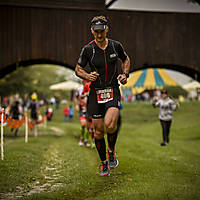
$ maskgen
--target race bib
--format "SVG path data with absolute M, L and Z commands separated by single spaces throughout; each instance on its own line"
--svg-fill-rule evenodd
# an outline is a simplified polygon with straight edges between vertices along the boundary
M 97 102 L 100 103 L 105 103 L 109 101 L 113 100 L 113 89 L 111 88 L 107 88 L 105 89 L 98 89 L 96 90 L 97 98 Z

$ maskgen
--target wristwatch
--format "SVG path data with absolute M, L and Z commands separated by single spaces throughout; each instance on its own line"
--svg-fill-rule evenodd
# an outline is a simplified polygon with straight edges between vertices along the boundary
M 126 72 L 122 73 L 127 77 L 125 78 L 129 78 L 129 73 L 124 73 Z

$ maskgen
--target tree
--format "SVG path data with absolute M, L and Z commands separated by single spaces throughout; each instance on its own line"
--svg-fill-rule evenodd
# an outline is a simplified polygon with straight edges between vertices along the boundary
M 16 94 L 23 95 L 28 93 L 29 94 L 33 92 L 33 91 L 37 92 L 40 96 L 44 94 L 49 95 L 53 92 L 49 90 L 49 86 L 58 82 L 64 81 L 66 80 L 66 76 L 70 72 L 66 69 L 66 73 L 59 73 L 59 70 L 61 67 L 53 65 L 32 65 L 34 66 L 20 67 L 15 71 L 14 72 L 7 75 L 7 76 L 0 80 L 0 96 L 8 96 Z
M 166 86 L 164 89 L 168 90 L 169 94 L 175 98 L 178 98 L 180 95 L 184 97 L 187 97 L 187 93 L 188 94 L 186 90 L 185 90 L 180 86 Z
M 188 2 L 197 3 L 200 5 L 200 0 L 188 0 Z

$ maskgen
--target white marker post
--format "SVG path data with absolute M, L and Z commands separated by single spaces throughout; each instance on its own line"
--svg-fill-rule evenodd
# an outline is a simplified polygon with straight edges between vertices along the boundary
M 38 136 L 37 127 L 37 126 L 36 122 L 35 122 L 33 130 L 34 130 L 34 137 L 37 137 Z
M 1 118 L 1 159 L 4 160 L 4 154 L 3 141 L 3 123 L 4 115 L 3 117 L 4 113 L 4 109 L 0 110 L 2 111 Z
M 25 143 L 28 143 L 28 120 L 27 111 L 25 111 Z
M 43 127 L 46 128 L 47 126 L 47 119 L 45 115 L 45 121 L 44 119 Z

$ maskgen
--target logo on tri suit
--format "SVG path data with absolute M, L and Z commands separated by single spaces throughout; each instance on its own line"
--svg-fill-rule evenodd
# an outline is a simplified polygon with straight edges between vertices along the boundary
M 114 54 L 110 54 L 110 58 L 112 58 L 116 57 L 116 56 L 115 52 Z
M 97 115 L 94 114 L 93 117 L 98 118 L 103 116 L 101 114 Z

